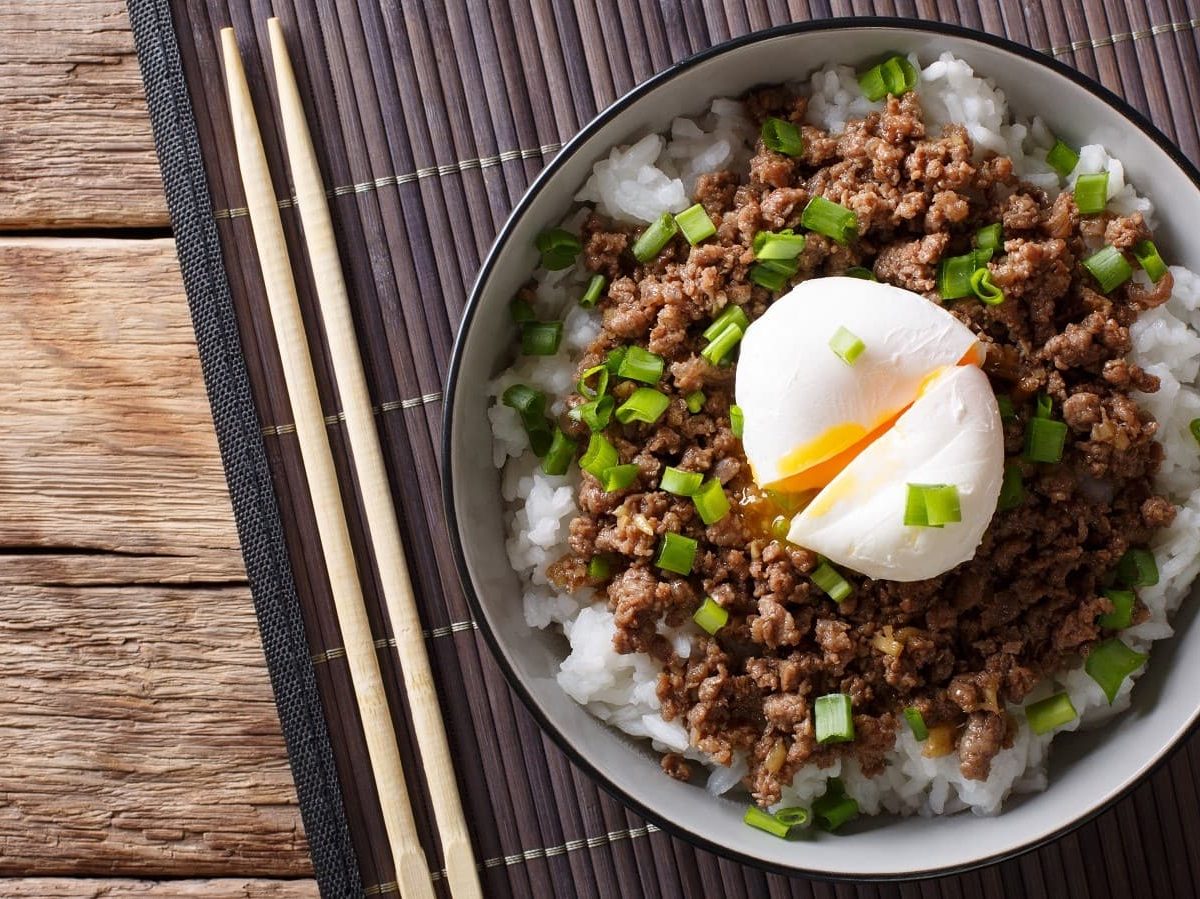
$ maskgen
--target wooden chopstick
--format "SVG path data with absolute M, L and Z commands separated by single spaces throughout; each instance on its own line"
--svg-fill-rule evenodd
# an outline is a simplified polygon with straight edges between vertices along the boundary
M 385 608 L 390 619 L 401 664 L 408 703 L 433 804 L 451 894 L 457 899 L 482 899 L 473 849 L 466 824 L 400 533 L 355 332 L 350 303 L 337 248 L 324 185 L 281 24 L 277 18 L 268 19 L 268 28 L 284 137 L 308 254 L 367 522 L 377 564 Z
M 357 571 L 339 486 L 298 301 L 296 288 L 271 178 L 233 28 L 223 28 L 221 33 L 229 104 L 241 176 L 299 444 L 336 611 L 401 895 L 405 899 L 433 899 L 434 893 L 428 864 L 419 840 Z

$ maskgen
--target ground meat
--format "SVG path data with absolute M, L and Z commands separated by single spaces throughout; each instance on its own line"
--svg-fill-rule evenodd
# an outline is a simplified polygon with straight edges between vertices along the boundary
M 1142 216 L 1080 215 L 1069 191 L 1053 199 L 1019 181 L 1008 158 L 991 154 L 978 161 L 963 127 L 927 136 L 918 98 L 910 92 L 832 135 L 803 122 L 806 102 L 783 88 L 765 88 L 746 96 L 747 114 L 757 123 L 770 114 L 799 124 L 804 151 L 794 158 L 757 145 L 747 171 L 706 173 L 696 180 L 695 196 L 718 231 L 695 247 L 676 236 L 652 262 L 640 265 L 629 251 L 637 230 L 591 215 L 583 224 L 584 265 L 609 279 L 599 306 L 603 329 L 582 356 L 581 370 L 602 363 L 614 347 L 635 344 L 663 357 L 667 410 L 655 424 L 612 421 L 604 432 L 623 462 L 638 466 L 633 484 L 609 493 L 592 474 L 582 474 L 567 555 L 547 567 L 549 581 L 566 592 L 595 588 L 614 614 L 617 653 L 646 653 L 662 666 L 657 688 L 664 719 L 682 723 L 694 748 L 727 765 L 739 754 L 750 762 L 747 784 L 760 804 L 774 803 L 799 767 L 853 756 L 869 776 L 882 771 L 903 708 L 918 707 L 929 724 L 952 728 L 963 776 L 983 780 L 1015 727 L 1002 710 L 1090 650 L 1105 634 L 1095 620 L 1113 607 L 1103 592 L 1120 557 L 1175 520 L 1175 506 L 1151 488 L 1162 457 L 1155 424 L 1136 397 L 1158 390 L 1158 379 L 1125 360 L 1138 313 L 1166 301 L 1173 285 L 1169 273 L 1154 285 L 1132 281 L 1104 296 L 1079 261 L 1098 240 L 1126 250 L 1151 235 Z M 759 491 L 731 425 L 736 365 L 713 365 L 702 356 L 708 322 L 733 304 L 752 321 L 778 296 L 751 281 L 755 234 L 798 226 L 804 205 L 819 194 L 856 212 L 860 238 L 843 245 L 809 232 L 791 283 L 865 265 L 880 279 L 938 300 L 937 269 L 943 257 L 968 252 L 974 231 L 999 221 L 1006 238 L 987 265 L 1006 300 L 992 307 L 967 298 L 946 307 L 978 335 L 987 352 L 983 370 L 1014 408 L 1004 423 L 1006 462 L 1022 474 L 1025 495 L 1015 507 L 996 513 L 973 559 L 933 579 L 910 583 L 872 581 L 845 570 L 854 592 L 838 605 L 810 580 L 819 558 L 784 539 L 793 507 L 786 496 Z M 731 508 L 712 524 L 701 521 L 692 500 L 657 489 L 666 465 L 718 482 Z M 1025 433 L 1041 393 L 1068 428 L 1061 463 L 1033 463 L 1024 458 Z M 814 699 L 835 691 L 851 696 L 855 740 L 822 746 L 815 740 Z M 690 654 L 679 657 L 667 633 L 683 625 L 708 596 L 729 616 L 715 636 L 695 633 Z M 696 544 L 689 574 L 678 575 L 655 564 L 666 534 L 680 534 Z M 572 394 L 558 423 L 583 451 L 590 434 L 566 413 L 585 399 Z M 692 770 L 679 753 L 663 755 L 663 771 L 685 781 Z M 619 404 L 639 385 L 613 377 L 610 392 Z M 612 572 L 604 578 L 589 578 L 587 563 L 599 555 Z M 1149 614 L 1138 602 L 1134 622 Z

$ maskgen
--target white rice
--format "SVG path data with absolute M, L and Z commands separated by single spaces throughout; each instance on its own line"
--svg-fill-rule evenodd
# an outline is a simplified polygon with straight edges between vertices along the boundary
M 556 678 L 566 692 L 598 718 L 637 738 L 648 738 L 656 750 L 680 752 L 710 768 L 707 789 L 717 795 L 734 788 L 748 771 L 744 758 L 725 768 L 690 747 L 684 726 L 663 720 L 655 690 L 659 665 L 643 654 L 620 655 L 611 648 L 615 625 L 603 597 L 588 587 L 569 595 L 547 582 L 544 568 L 567 552 L 568 525 L 576 513 L 577 471 L 558 478 L 541 473 L 516 414 L 497 400 L 512 383 L 530 384 L 554 399 L 551 412 L 560 412 L 580 354 L 600 330 L 599 316 L 575 303 L 589 276 L 580 262 L 573 269 L 537 273 L 537 312 L 545 318 L 565 316 L 563 345 L 556 357 L 524 357 L 490 384 L 494 464 L 502 470 L 502 493 L 509 508 L 507 553 L 524 586 L 524 613 L 530 628 L 559 627 L 570 645 Z M 1160 574 L 1160 584 L 1138 591 L 1150 614 L 1147 620 L 1121 637 L 1138 652 L 1173 633 L 1169 620 L 1200 570 L 1200 460 L 1188 424 L 1200 415 L 1200 393 L 1196 388 L 1200 350 L 1200 275 L 1172 266 L 1176 286 L 1169 303 L 1142 314 L 1132 329 L 1132 360 L 1162 381 L 1160 391 L 1139 398 L 1158 421 L 1166 456 L 1156 486 L 1181 508 L 1172 526 L 1157 534 L 1153 547 Z M 836 763 L 832 768 L 803 767 L 783 793 L 782 805 L 807 805 L 824 791 L 828 777 L 839 776 L 864 813 L 947 814 L 969 809 L 978 814 L 996 814 L 1009 794 L 1046 788 L 1046 759 L 1052 735 L 1033 735 L 1019 706 L 1008 709 L 1020 724 L 1013 745 L 997 754 L 986 782 L 963 778 L 956 754 L 928 760 L 907 728 L 902 728 L 882 776 L 865 778 L 854 761 Z M 728 166 L 745 168 L 756 135 L 738 102 L 718 98 L 704 116 L 675 119 L 667 136 L 651 134 L 599 161 L 576 199 L 619 221 L 644 222 L 687 208 L 697 175 Z M 1059 179 L 1043 160 L 1053 139 L 1041 121 L 1012 118 L 1004 95 L 991 80 L 977 76 L 967 63 L 947 53 L 922 69 L 918 90 L 931 134 L 949 122 L 964 124 L 979 153 L 990 150 L 1011 157 L 1020 176 L 1054 194 Z M 822 68 L 798 88 L 809 92 L 808 121 L 832 132 L 843 131 L 846 122 L 882 106 L 864 99 L 850 67 Z M 1025 704 L 1066 689 L 1080 717 L 1060 730 L 1092 726 L 1128 707 L 1134 678 L 1126 679 L 1112 705 L 1081 667 L 1039 685 Z M 1096 145 L 1084 147 L 1068 183 L 1084 172 L 1109 171 L 1109 207 L 1123 215 L 1140 210 L 1152 224 L 1153 206 L 1125 182 L 1122 164 Z M 682 656 L 688 654 L 692 624 L 668 634 Z M 564 222 L 576 228 L 588 208 L 580 208 Z

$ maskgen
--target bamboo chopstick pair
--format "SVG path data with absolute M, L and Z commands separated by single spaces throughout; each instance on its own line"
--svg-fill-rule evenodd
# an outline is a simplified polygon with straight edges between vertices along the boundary
M 419 841 L 357 570 L 275 194 L 233 28 L 221 30 L 228 96 L 240 171 L 317 526 L 399 886 L 402 898 L 434 897 L 429 867 Z M 281 25 L 271 17 L 268 27 L 281 119 L 308 254 L 385 601 L 399 653 L 410 710 L 431 795 L 451 894 L 457 899 L 482 896 L 396 518 L 330 218 L 325 191 Z

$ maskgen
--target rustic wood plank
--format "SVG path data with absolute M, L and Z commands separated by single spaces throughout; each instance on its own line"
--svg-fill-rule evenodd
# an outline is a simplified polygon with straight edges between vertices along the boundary
M 124 4 L 119 0 L 0 0 L 0 136 L 0 227 L 163 227 L 169 224 L 132 37 Z
M 46 878 L 20 878 L 16 879 L 0 879 L 0 894 L 11 899 L 44 899 L 51 896 L 61 899 L 175 899 L 198 896 L 207 899 L 311 899 L 319 894 L 314 880 L 281 880 L 218 878 L 199 880 L 179 880 L 157 881 L 122 879 Z

